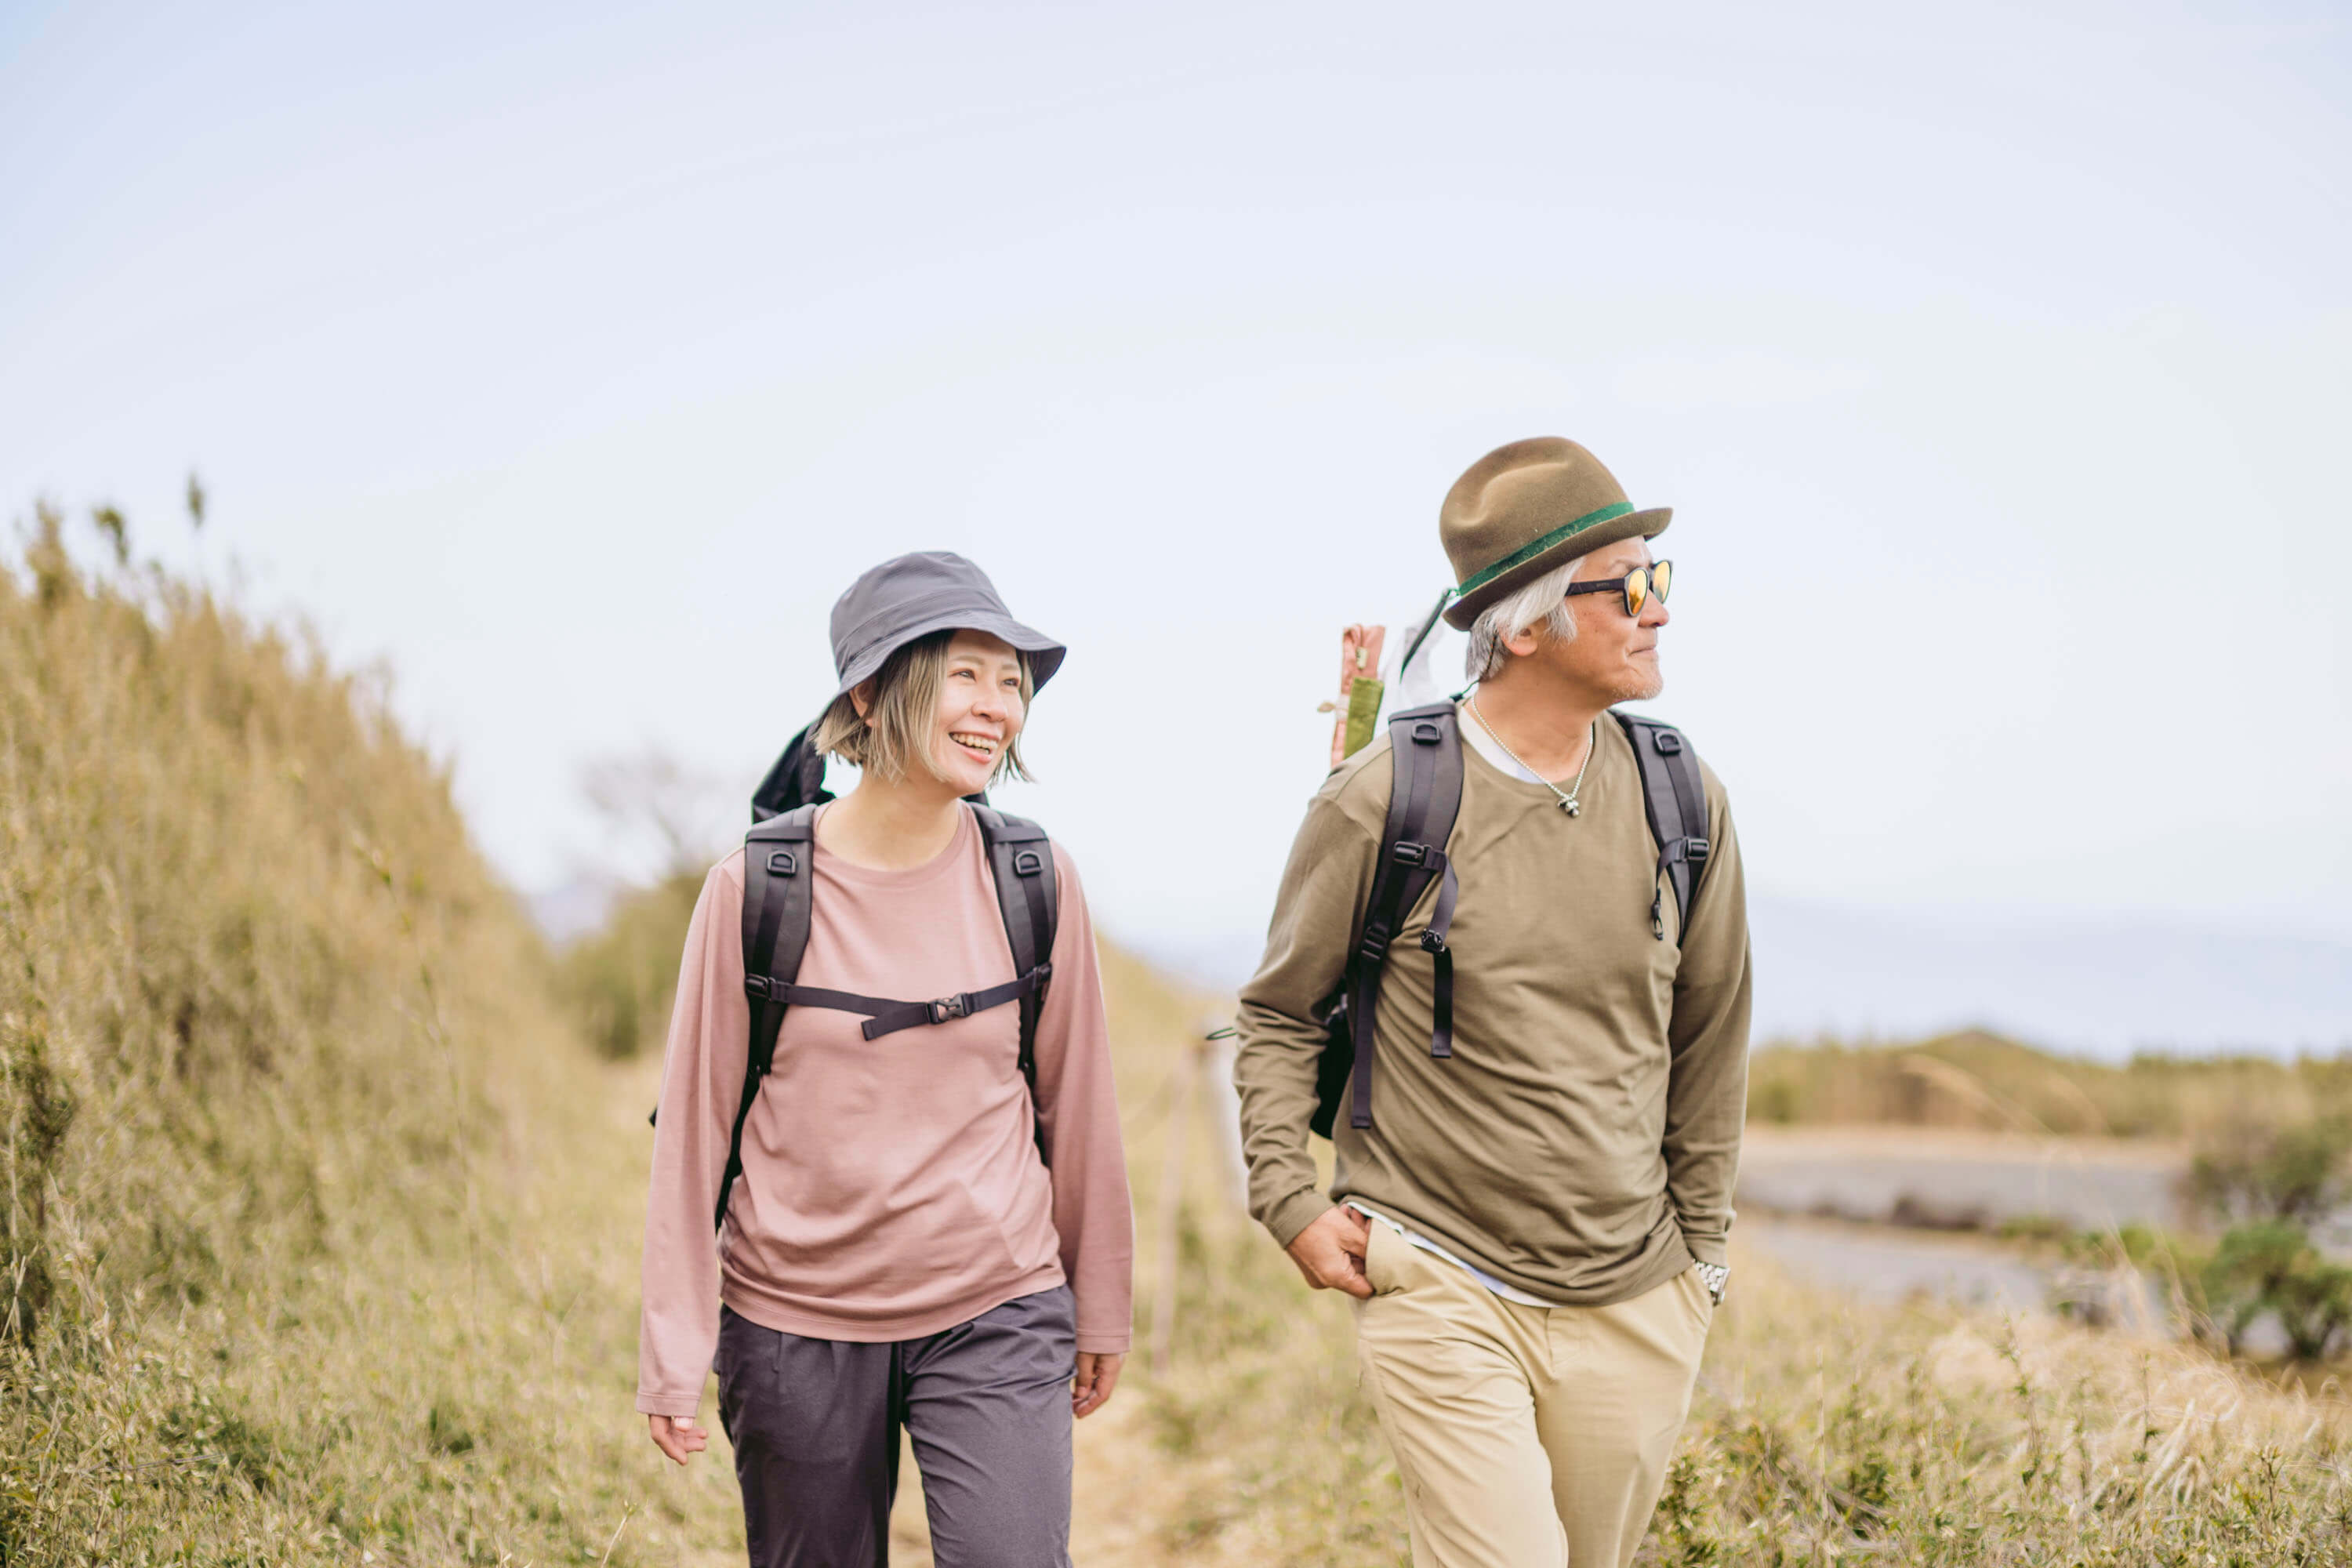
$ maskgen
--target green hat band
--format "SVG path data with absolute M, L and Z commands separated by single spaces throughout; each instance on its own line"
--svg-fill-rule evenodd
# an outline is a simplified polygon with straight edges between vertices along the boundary
M 1601 507 L 1545 534 L 1480 572 L 1460 585 L 1455 594 L 1456 598 L 1465 596 L 1513 568 L 1541 554 L 1561 542 L 1593 526 L 1630 513 L 1636 510 L 1629 500 Z

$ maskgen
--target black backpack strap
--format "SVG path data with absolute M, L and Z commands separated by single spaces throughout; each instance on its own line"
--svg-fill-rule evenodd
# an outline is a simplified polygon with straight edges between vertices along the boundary
M 1656 872 L 1669 881 L 1675 894 L 1681 930 L 1687 931 L 1710 852 L 1708 808 L 1696 755 L 1680 731 L 1658 721 L 1612 710 L 1633 748 L 1642 781 L 1645 809 L 1659 855 Z M 1661 893 L 1655 889 L 1654 882 L 1651 916 L 1654 938 L 1663 941 L 1665 934 Z
M 744 847 L 744 894 L 741 931 L 746 994 L 750 1005 L 749 1048 L 744 1079 L 714 1215 L 714 1229 L 723 1225 L 735 1180 L 740 1174 L 743 1130 L 751 1110 L 770 1070 L 788 998 L 808 942 L 811 929 L 814 802 L 760 823 L 747 836 Z
M 1354 1051 L 1349 1079 L 1350 1125 L 1361 1130 L 1371 1126 L 1371 1084 L 1377 1007 L 1388 950 L 1401 924 L 1433 879 L 1443 879 L 1439 900 L 1422 945 L 1437 956 L 1432 1054 L 1441 1058 L 1452 1055 L 1452 959 L 1446 942 L 1457 884 L 1444 846 L 1459 812 L 1464 772 L 1457 713 L 1449 701 L 1398 712 L 1390 721 L 1393 769 L 1391 795 L 1360 934 L 1349 970 L 1348 1011 Z
M 977 803 L 971 806 L 985 840 L 1001 912 L 1013 960 L 1020 1005 L 1019 1064 L 1033 1100 L 1033 1127 L 1042 1159 L 1047 1157 L 1041 1119 L 1034 1111 L 1036 1090 L 1035 1038 L 1046 991 L 1058 921 L 1058 889 L 1049 837 L 1037 824 Z

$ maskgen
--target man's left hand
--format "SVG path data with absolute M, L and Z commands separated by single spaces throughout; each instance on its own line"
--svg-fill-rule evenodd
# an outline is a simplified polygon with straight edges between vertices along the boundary
M 1083 1418 L 1099 1408 L 1108 1401 L 1118 1383 L 1125 1358 L 1124 1354 L 1088 1352 L 1077 1352 L 1073 1388 L 1073 1414 L 1075 1418 Z

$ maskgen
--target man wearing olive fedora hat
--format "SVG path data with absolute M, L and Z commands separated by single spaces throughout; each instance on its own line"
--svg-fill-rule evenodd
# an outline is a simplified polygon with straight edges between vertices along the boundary
M 1728 1276 L 1725 1248 L 1744 1108 L 1750 977 L 1740 859 L 1722 786 L 1670 726 L 1616 708 L 1656 697 L 1672 567 L 1649 550 L 1672 513 L 1636 507 L 1592 453 L 1548 437 L 1505 445 L 1469 468 L 1444 499 L 1438 529 L 1457 584 L 1444 618 L 1470 634 L 1467 693 L 1457 703 L 1411 710 L 1333 773 L 1310 803 L 1281 885 L 1261 968 L 1242 993 L 1236 1068 L 1252 1208 L 1314 1287 L 1356 1297 L 1360 1374 L 1402 1471 L 1416 1568 L 1624 1567 L 1642 1541 L 1690 1398 L 1706 1331 Z M 1334 1118 L 1335 1174 L 1324 1188 L 1307 1141 L 1319 1109 Z M 1343 1078 L 1321 1069 L 1353 1040 Z

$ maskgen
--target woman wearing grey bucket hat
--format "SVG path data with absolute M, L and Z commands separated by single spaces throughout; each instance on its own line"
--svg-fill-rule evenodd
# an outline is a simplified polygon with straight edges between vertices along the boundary
M 882 1563 L 902 1429 L 912 1438 L 940 1566 L 1066 1564 L 1073 1421 L 1109 1398 L 1129 1342 L 1131 1220 L 1092 930 L 1074 867 L 1038 830 L 984 804 L 987 785 L 1023 770 L 1017 749 L 1032 698 L 1061 664 L 1063 647 L 1012 617 L 981 570 L 953 553 L 901 556 L 860 576 L 832 612 L 837 692 L 761 786 L 748 845 L 709 872 L 688 933 L 664 1073 L 645 1254 L 638 1406 L 662 1450 L 681 1465 L 706 1442 L 695 1422 L 704 1374 L 715 1366 L 755 1565 Z M 856 788 L 837 801 L 821 784 L 827 754 L 860 768 Z

